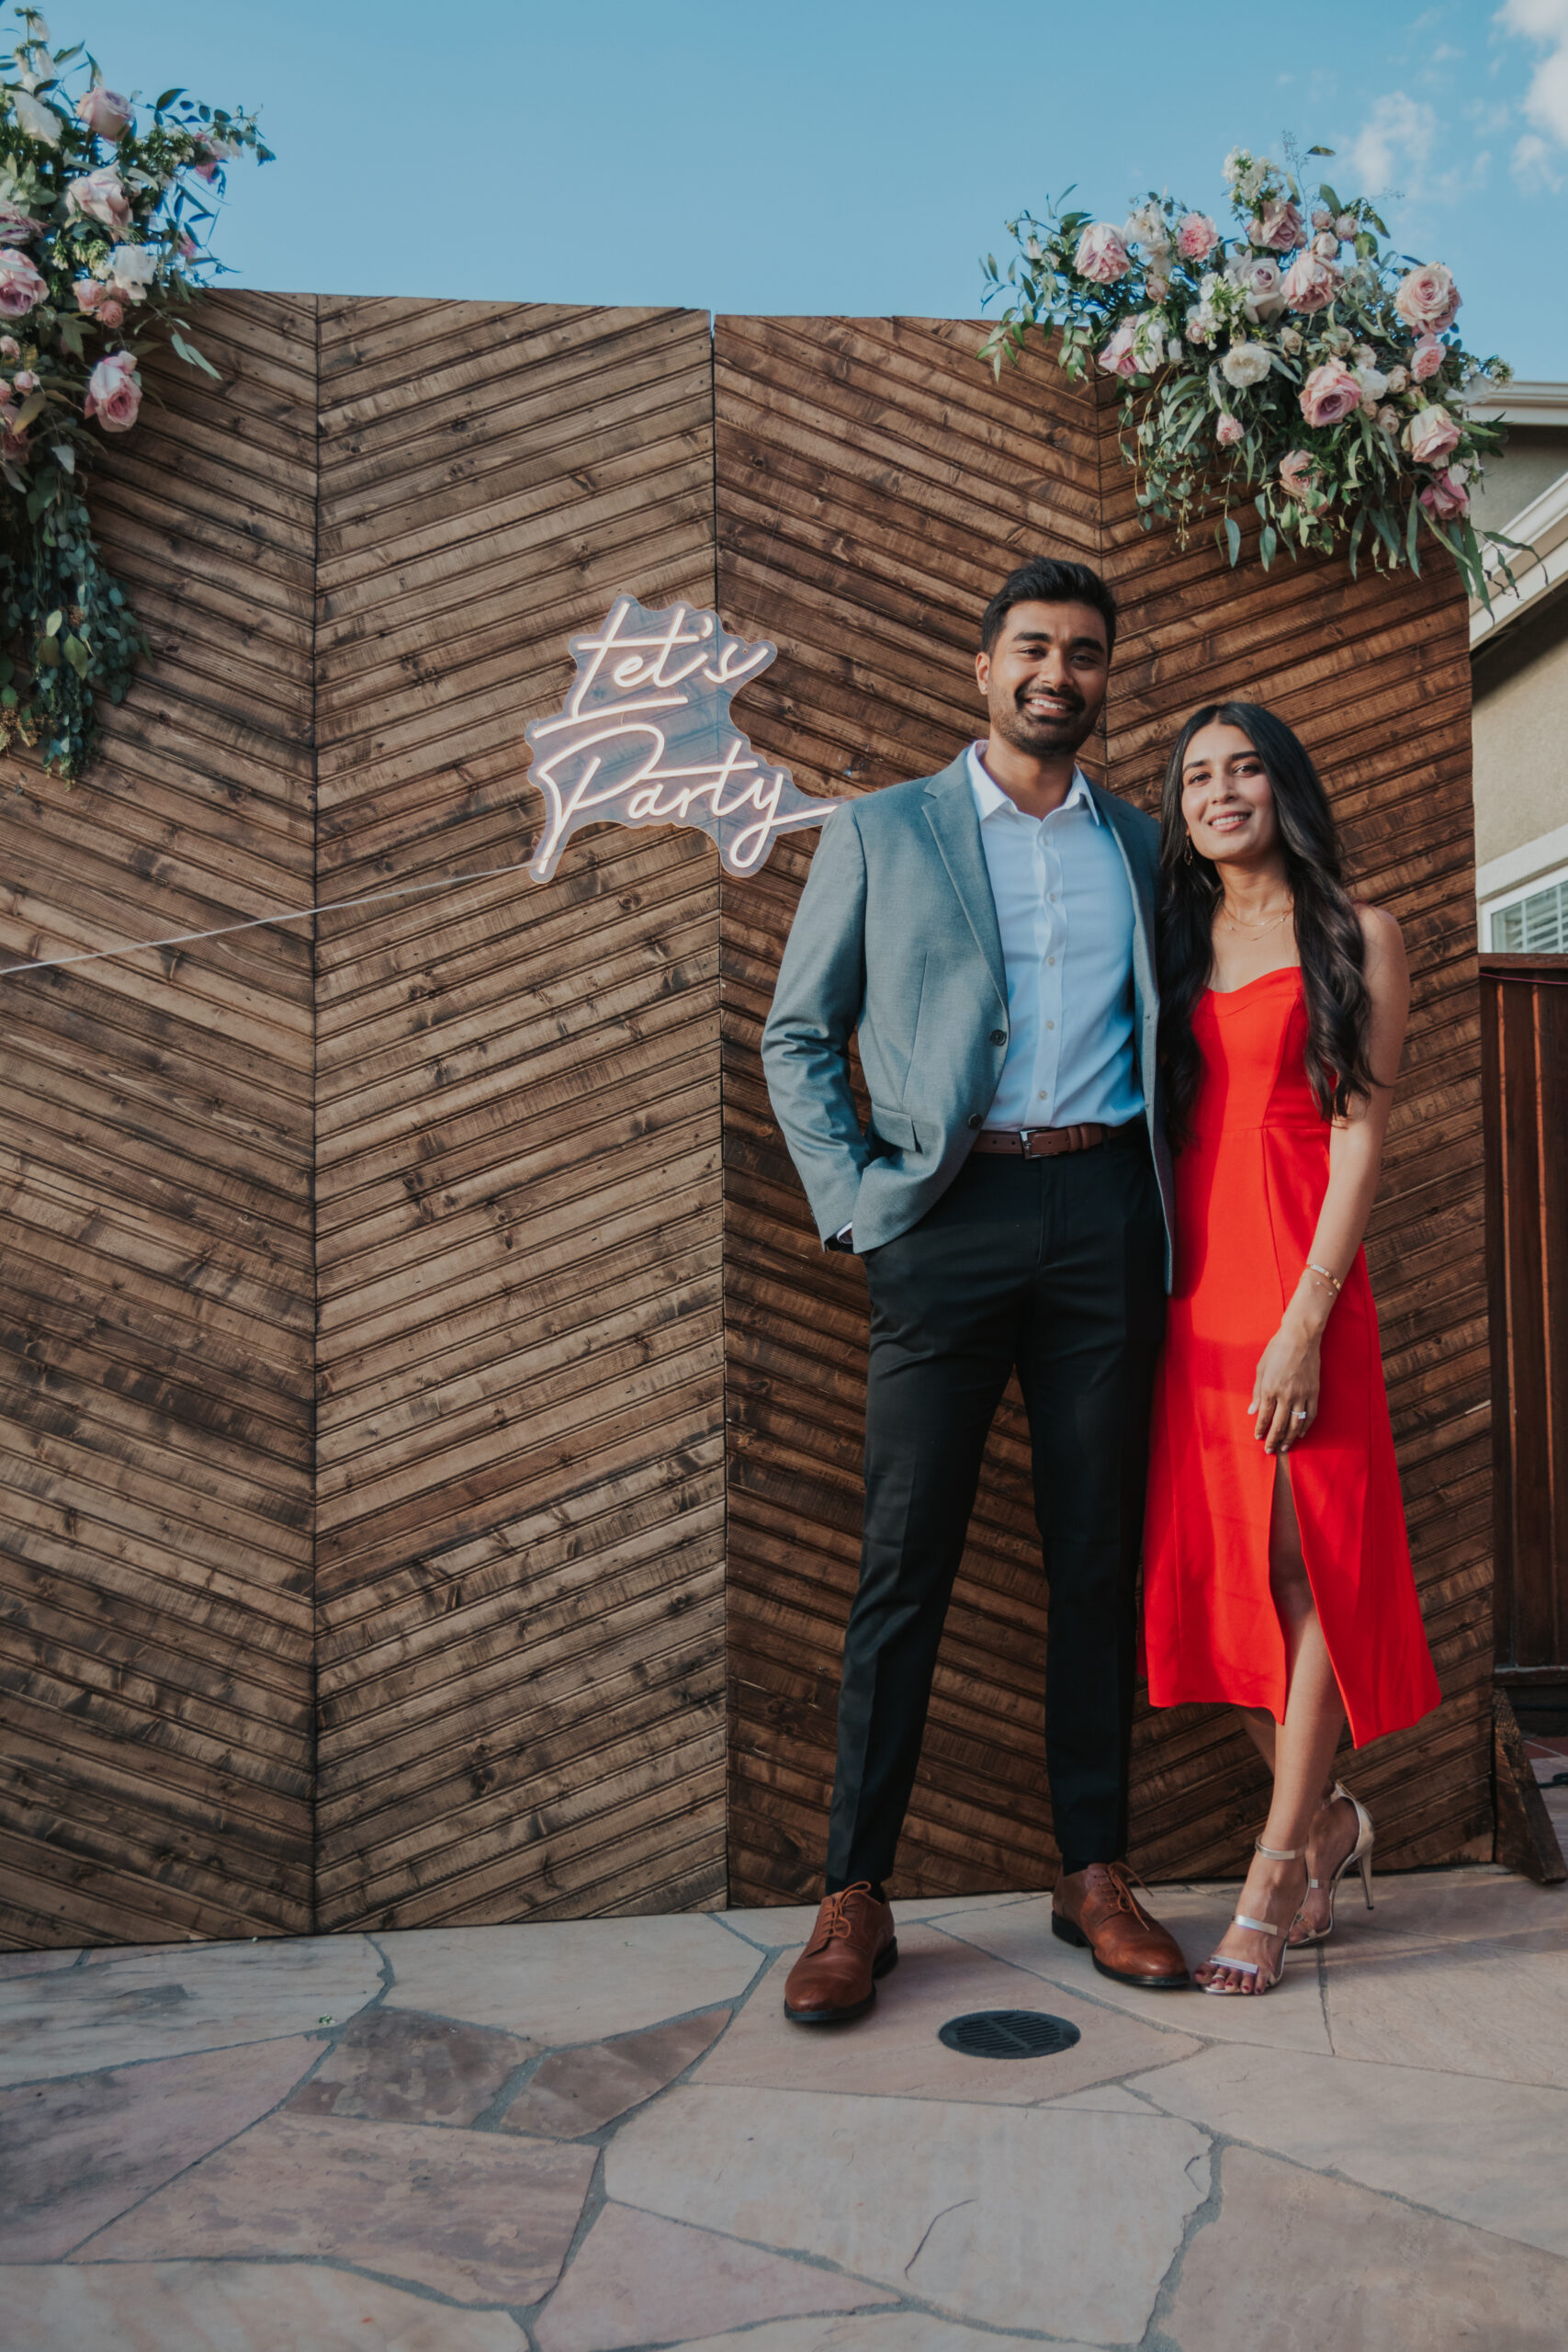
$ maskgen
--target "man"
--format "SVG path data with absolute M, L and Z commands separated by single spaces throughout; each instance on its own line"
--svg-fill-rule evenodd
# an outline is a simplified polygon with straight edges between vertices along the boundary
M 1139 1555 L 1150 1390 L 1168 1277 L 1171 1184 L 1158 1097 L 1153 933 L 1158 834 L 1153 820 L 1085 778 L 1075 759 L 1102 711 L 1117 620 L 1111 592 L 1088 567 L 1037 559 L 1011 574 L 985 611 L 976 673 L 990 730 L 944 771 L 846 804 L 825 825 L 784 956 L 761 1047 L 771 1098 L 826 1245 L 863 1255 L 871 1303 L 863 1564 L 844 1652 L 825 1895 L 812 1938 L 786 1980 L 785 2012 L 801 2024 L 840 2022 L 867 2011 L 897 1949 L 885 1887 L 918 1764 L 935 1659 L 993 1414 L 1016 1368 L 1030 1420 L 1036 1511 L 1049 1586 L 1045 1752 L 1061 1860 L 1052 1927 L 1111 1976 L 1154 1988 L 1187 1983 L 1180 1950 L 1134 1895 L 1123 1866 Z M 854 1110 L 847 1057 L 857 1035 L 873 1120 L 863 1135 Z

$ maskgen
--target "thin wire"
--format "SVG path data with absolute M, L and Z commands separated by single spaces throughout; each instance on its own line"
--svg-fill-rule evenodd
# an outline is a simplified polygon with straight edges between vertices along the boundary
M 446 876 L 341 900 L 322 903 L 298 910 L 282 910 L 210 929 L 1 967 L 0 978 L 104 960 L 230 935 L 244 930 L 304 920 L 319 914 L 366 906 L 423 892 L 453 888 L 525 871 L 532 859 L 466 875 Z

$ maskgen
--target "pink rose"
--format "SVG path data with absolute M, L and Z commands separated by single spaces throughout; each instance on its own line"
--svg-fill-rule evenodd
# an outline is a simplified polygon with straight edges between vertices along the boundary
M 122 351 L 106 356 L 94 368 L 90 376 L 84 411 L 89 420 L 96 417 L 105 430 L 118 432 L 128 430 L 136 421 L 142 395 L 133 356 Z
M 1312 487 L 1315 475 L 1315 469 L 1310 453 L 1301 450 L 1292 450 L 1280 463 L 1279 473 L 1281 485 L 1293 500 L 1301 501 Z
M 1461 428 L 1446 408 L 1438 403 L 1418 410 L 1406 427 L 1405 439 L 1411 455 L 1418 464 L 1438 465 L 1461 442 Z
M 118 329 L 124 318 L 124 307 L 120 289 L 113 285 L 87 278 L 73 281 L 73 289 L 80 311 L 95 317 L 99 324 L 108 330 Z
M 1351 241 L 1357 233 L 1357 222 L 1353 214 L 1343 213 L 1338 216 L 1334 224 L 1336 233 L 1342 243 Z
M 1176 245 L 1180 255 L 1189 261 L 1201 262 L 1212 253 L 1219 242 L 1219 232 L 1213 219 L 1201 213 L 1190 212 L 1182 216 L 1177 224 Z
M 1098 366 L 1107 372 L 1122 378 L 1132 378 L 1140 372 L 1134 346 L 1135 322 L 1129 320 L 1119 325 L 1097 356 Z
M 1132 266 L 1126 247 L 1118 231 L 1108 223 L 1091 223 L 1081 233 L 1074 255 L 1073 267 L 1077 274 L 1098 284 L 1109 284 L 1128 274 Z
M 24 368 L 17 371 L 14 379 L 15 390 L 25 398 L 37 390 L 39 380 L 36 373 L 30 369 Z
M 1416 382 L 1427 381 L 1440 369 L 1446 356 L 1446 347 L 1436 335 L 1426 334 L 1414 345 L 1410 366 L 1410 375 Z
M 1294 259 L 1285 276 L 1282 289 L 1287 305 L 1297 313 L 1309 314 L 1325 309 L 1336 299 L 1340 288 L 1339 273 L 1332 263 L 1310 253 L 1302 253 Z
M 19 346 L 15 339 L 8 334 L 0 336 L 0 357 L 12 360 L 19 356 Z
M 1409 273 L 1401 283 L 1394 295 L 1394 307 L 1401 319 L 1420 335 L 1437 333 L 1451 323 L 1461 300 L 1450 271 L 1441 265 L 1427 265 Z
M 193 151 L 192 165 L 197 175 L 207 182 L 212 181 L 222 164 L 235 157 L 241 151 L 235 142 L 225 139 L 211 130 L 198 135 Z
M 70 182 L 66 191 L 69 206 L 84 217 L 95 220 L 119 235 L 130 225 L 130 201 L 114 167 L 105 166 Z
M 1356 376 L 1337 360 L 1321 364 L 1308 375 L 1300 395 L 1300 405 L 1305 421 L 1315 427 L 1337 424 L 1359 408 L 1363 390 Z
M 1250 223 L 1249 232 L 1252 243 L 1277 252 L 1289 252 L 1306 242 L 1301 212 L 1292 199 L 1266 203 L 1260 217 Z
M 0 245 L 0 314 L 11 319 L 24 316 L 47 296 L 47 284 L 29 257 L 16 247 Z
M 121 139 L 132 120 L 133 109 L 130 101 L 106 88 L 96 86 L 76 102 L 75 113 L 93 136 L 115 144 Z
M 1431 482 L 1420 492 L 1420 503 L 1436 519 L 1444 521 L 1461 518 L 1468 514 L 1470 507 L 1469 492 L 1463 479 L 1450 469 L 1435 474 Z
M 1320 205 L 1313 209 L 1311 216 L 1311 223 L 1314 232 L 1323 232 L 1331 230 L 1334 224 L 1334 215 L 1326 207 Z
M 1245 428 L 1238 419 L 1228 413 L 1223 413 L 1218 421 L 1215 429 L 1215 441 L 1221 448 L 1236 446 L 1244 437 Z
M 0 202 L 0 245 L 20 245 L 41 234 L 46 224 L 28 214 L 13 202 Z

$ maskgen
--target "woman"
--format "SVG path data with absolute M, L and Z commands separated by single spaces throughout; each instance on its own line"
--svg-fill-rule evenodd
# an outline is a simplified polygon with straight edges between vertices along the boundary
M 1309 755 L 1285 724 L 1260 706 L 1230 701 L 1196 711 L 1170 754 L 1162 803 L 1161 1053 L 1176 1158 L 1178 1266 L 1154 1413 L 1145 1556 L 1145 1647 L 1152 1703 L 1231 1702 L 1273 1773 L 1272 1801 L 1230 1930 L 1195 1978 L 1207 1994 L 1260 1994 L 1278 1982 L 1288 1943 L 1319 1941 L 1331 1930 L 1337 1879 L 1356 1862 L 1371 1905 L 1371 1821 L 1330 1773 L 1347 1713 L 1356 1746 L 1416 1722 L 1439 1702 L 1411 1570 L 1371 1293 L 1360 1243 L 1373 1197 L 1408 1011 L 1408 977 L 1398 923 L 1346 894 L 1332 814 Z

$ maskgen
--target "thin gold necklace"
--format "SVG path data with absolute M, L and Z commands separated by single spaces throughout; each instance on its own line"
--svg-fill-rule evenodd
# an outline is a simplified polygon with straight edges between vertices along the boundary
M 1294 910 L 1292 899 L 1281 912 L 1259 924 L 1248 923 L 1235 917 L 1226 905 L 1221 909 L 1222 916 L 1233 928 L 1258 935 L 1283 922 L 1292 915 Z

